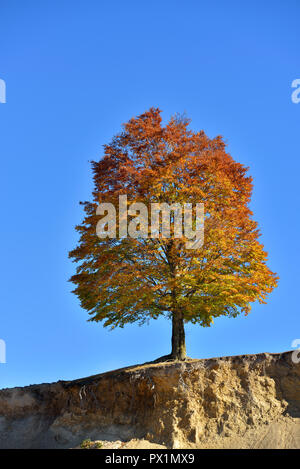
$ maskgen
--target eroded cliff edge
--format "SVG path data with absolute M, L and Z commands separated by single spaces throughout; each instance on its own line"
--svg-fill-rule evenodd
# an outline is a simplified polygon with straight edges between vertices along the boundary
M 247 355 L 181 362 L 170 362 L 139 365 L 73 381 L 60 381 L 56 383 L 35 385 L 22 388 L 4 389 L 0 391 L 0 448 L 38 448 L 75 447 L 85 438 L 97 440 L 127 440 L 139 438 L 174 448 L 205 447 L 300 447 L 300 365 L 292 362 L 292 351 L 279 354 L 267 354 Z

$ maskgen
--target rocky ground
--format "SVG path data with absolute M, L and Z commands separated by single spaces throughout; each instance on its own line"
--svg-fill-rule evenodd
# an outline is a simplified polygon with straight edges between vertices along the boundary
M 81 447 L 85 439 L 100 448 L 300 448 L 300 365 L 292 362 L 292 351 L 280 354 L 260 354 L 178 362 L 152 363 L 135 366 L 73 381 L 37 385 L 21 388 L 5 389 L 0 391 L 0 448 L 60 448 Z

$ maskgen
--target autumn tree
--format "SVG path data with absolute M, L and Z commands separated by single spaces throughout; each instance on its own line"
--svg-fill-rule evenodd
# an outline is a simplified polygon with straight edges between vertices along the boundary
M 78 245 L 69 256 L 78 264 L 76 274 L 70 279 L 76 286 L 74 291 L 84 308 L 89 312 L 91 321 L 104 321 L 104 326 L 116 327 L 137 321 L 141 324 L 152 318 L 156 319 L 163 315 L 172 320 L 172 350 L 169 358 L 182 360 L 186 357 L 184 323 L 189 322 L 209 327 L 215 318 L 222 316 L 235 317 L 241 313 L 248 313 L 253 302 L 265 303 L 266 297 L 276 286 L 278 277 L 266 266 L 267 254 L 258 239 L 260 234 L 249 207 L 252 189 L 252 179 L 248 174 L 248 169 L 234 160 L 227 151 L 222 137 L 210 138 L 202 131 L 196 132 L 190 129 L 188 120 L 176 115 L 163 127 L 160 109 L 152 108 L 136 118 L 132 118 L 104 149 L 104 156 L 98 161 L 92 162 L 94 189 L 92 201 L 84 202 L 85 217 L 81 225 L 76 227 L 81 237 Z M 118 236 L 119 222 L 116 216 L 116 237 L 99 238 L 95 230 L 101 217 L 96 212 L 98 204 L 105 202 L 113 203 L 118 210 L 119 196 L 127 194 L 128 204 L 141 201 L 148 207 L 153 203 L 203 203 L 205 215 L 204 230 L 204 243 L 196 249 L 188 249 L 185 237 L 175 238 L 173 229 L 168 239 L 161 233 L 156 237 L 126 237 Z

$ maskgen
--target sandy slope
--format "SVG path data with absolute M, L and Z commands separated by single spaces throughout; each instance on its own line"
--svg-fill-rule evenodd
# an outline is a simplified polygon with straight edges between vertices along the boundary
M 290 352 L 279 354 L 261 354 L 175 362 L 151 363 L 126 368 L 73 381 L 9 389 L 0 391 L 0 448 L 63 448 L 78 447 L 84 439 L 103 441 L 103 447 L 148 448 L 300 448 L 300 366 L 292 361 Z

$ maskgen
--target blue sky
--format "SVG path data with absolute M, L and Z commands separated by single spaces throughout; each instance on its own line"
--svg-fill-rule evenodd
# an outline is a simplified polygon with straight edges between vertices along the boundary
M 300 104 L 291 102 L 292 81 L 300 77 L 300 1 L 150 1 L 7 1 L 2 0 L 0 6 L 0 76 L 7 84 L 7 103 L 0 105 L 1 208 L 0 337 L 7 345 L 7 364 L 0 364 L 0 388 L 75 378 L 154 359 L 170 351 L 171 324 L 166 320 L 152 321 L 149 326 L 129 325 L 123 329 L 110 331 L 97 324 L 86 322 L 87 314 L 79 305 L 68 279 L 75 270 L 67 253 L 76 245 L 77 237 L 73 227 L 82 220 L 82 209 L 77 202 L 91 198 L 92 182 L 89 160 L 101 158 L 102 148 L 120 128 L 121 123 L 153 106 L 160 107 L 166 120 L 176 112 L 187 112 L 194 129 L 202 129 L 210 136 L 223 135 L 234 159 L 248 166 L 254 179 L 253 212 L 263 234 L 262 240 L 269 255 L 269 266 L 281 276 L 279 285 L 269 298 L 268 305 L 255 305 L 249 316 L 235 319 L 219 318 L 211 328 L 186 326 L 187 351 L 190 356 L 201 358 L 225 355 L 265 352 L 279 352 L 290 349 L 292 340 L 300 336 L 299 311 L 299 154 Z

